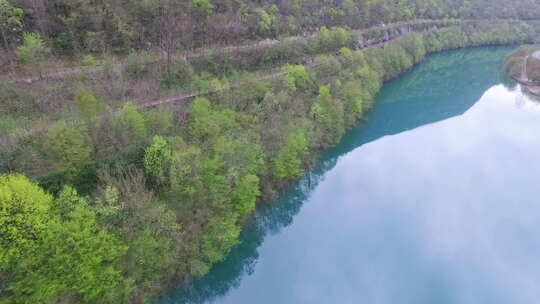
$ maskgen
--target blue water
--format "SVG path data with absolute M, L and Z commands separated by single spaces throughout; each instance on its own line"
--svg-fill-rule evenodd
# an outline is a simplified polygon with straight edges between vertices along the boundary
M 234 249 L 227 260 L 215 267 L 211 273 L 187 286 L 179 287 L 160 300 L 161 304 L 184 303 L 257 304 L 298 303 L 440 304 L 449 303 L 540 303 L 540 105 L 501 75 L 501 63 L 510 47 L 469 49 L 433 55 L 406 75 L 385 85 L 365 123 L 350 131 L 340 144 L 323 155 L 315 169 L 269 207 L 262 209 L 243 234 L 241 244 Z

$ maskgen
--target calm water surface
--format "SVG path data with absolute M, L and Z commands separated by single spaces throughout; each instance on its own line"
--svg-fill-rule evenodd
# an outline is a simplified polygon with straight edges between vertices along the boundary
M 160 303 L 276 304 L 281 303 L 379 303 L 383 304 L 506 303 L 540 303 L 540 104 L 524 95 L 512 84 L 505 84 L 501 74 L 501 61 L 512 48 L 479 48 L 434 55 L 406 75 L 384 86 L 366 123 L 348 133 L 339 146 L 329 151 L 320 159 L 317 168 L 271 206 L 261 210 L 242 236 L 242 243 L 208 275 L 189 286 L 171 291 Z

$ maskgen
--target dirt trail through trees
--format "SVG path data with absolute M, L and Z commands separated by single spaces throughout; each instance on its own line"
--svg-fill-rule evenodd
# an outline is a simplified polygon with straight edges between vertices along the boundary
M 92 74 L 103 72 L 106 68 L 105 66 L 97 66 L 99 67 L 87 68 L 82 67 L 70 68 L 56 72 L 45 73 L 41 76 L 35 76 L 15 77 L 14 79 L 2 80 L 0 84 L 9 84 L 18 83 L 33 84 L 45 80 L 59 80 L 85 72 Z M 265 47 L 269 47 L 280 43 L 280 40 L 264 39 L 266 40 L 255 41 L 240 45 L 233 45 L 221 47 L 217 47 L 199 51 L 193 51 L 185 53 L 180 57 L 188 60 L 198 58 L 207 55 L 212 52 L 216 51 L 225 52 L 238 52 Z M 441 22 L 440 20 L 424 19 L 405 22 L 398 22 L 371 27 L 366 29 L 356 30 L 353 31 L 354 35 L 361 35 L 370 32 L 380 30 L 396 28 L 417 24 L 430 23 L 436 24 Z M 288 38 L 291 41 L 315 37 L 318 33 L 311 33 L 301 36 L 292 36 Z M 127 64 L 124 59 L 124 62 L 116 64 L 109 68 L 116 69 L 125 67 Z M 158 58 L 142 64 L 154 64 L 164 60 L 163 58 Z
M 184 101 L 189 100 L 201 95 L 205 95 L 215 93 L 224 89 L 220 89 L 212 91 L 206 92 L 202 94 L 198 94 L 194 92 L 179 95 L 158 100 L 150 101 L 137 102 L 138 107 L 142 109 L 155 107 L 161 105 L 175 103 Z M 364 50 L 372 48 L 381 46 L 401 37 L 411 34 L 416 32 L 409 32 L 389 39 L 383 38 L 381 40 L 373 42 L 369 44 L 362 47 L 357 48 L 356 50 Z M 255 79 L 259 81 L 264 80 L 268 80 L 275 79 L 282 76 L 288 73 L 280 70 L 282 69 L 274 69 L 274 72 L 266 73 L 265 72 L 265 76 L 258 77 Z M 320 64 L 314 62 L 313 58 L 305 58 L 309 63 L 305 65 L 307 68 L 311 69 L 316 67 Z M 246 82 L 244 81 L 240 81 L 229 86 L 229 88 L 238 88 L 243 86 Z

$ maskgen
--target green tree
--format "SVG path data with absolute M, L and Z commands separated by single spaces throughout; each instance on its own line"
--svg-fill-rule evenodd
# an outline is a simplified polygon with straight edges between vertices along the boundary
M 322 86 L 317 100 L 313 105 L 311 110 L 313 117 L 317 123 L 318 133 L 321 139 L 320 146 L 327 146 L 336 143 L 343 135 L 345 131 L 344 116 L 344 109 L 341 101 L 333 98 L 330 91 L 330 87 L 326 86 Z
M 174 110 L 167 106 L 161 106 L 144 112 L 145 118 L 150 135 L 161 135 L 161 136 L 169 134 L 175 126 Z
M 284 144 L 274 159 L 274 174 L 280 179 L 290 179 L 299 177 L 304 173 L 303 164 L 304 158 L 309 152 L 308 140 L 305 132 L 302 128 L 298 128 L 286 137 Z
M 58 196 L 53 202 L 53 206 L 54 212 L 59 215 L 61 219 L 65 220 L 69 219 L 70 216 L 77 206 L 86 205 L 87 203 L 86 199 L 78 195 L 77 191 L 73 187 L 65 186 L 62 190 Z
M 257 27 L 258 32 L 263 35 L 270 36 L 274 36 L 277 32 L 279 23 L 277 17 L 278 9 L 276 5 L 273 5 L 268 12 L 262 8 L 256 9 L 255 13 L 256 13 L 258 18 Z
M 155 136 L 153 139 L 153 144 L 146 148 L 143 162 L 145 170 L 153 179 L 157 185 L 163 185 L 167 183 L 169 176 L 168 171 L 170 167 L 170 163 L 172 154 L 172 150 L 170 144 L 163 138 L 159 136 Z
M 20 261 L 26 254 L 35 252 L 38 245 L 37 241 L 41 235 L 48 227 L 49 214 L 52 198 L 53 197 L 22 175 L 0 175 L 0 274 L 9 267 L 8 266 Z
M 349 128 L 351 127 L 361 118 L 364 110 L 368 107 L 364 105 L 364 101 L 363 99 L 365 95 L 363 91 L 362 83 L 358 80 L 354 80 L 346 83 L 341 87 L 344 103 L 344 114 L 345 126 Z
M 220 136 L 219 135 L 232 130 L 238 126 L 235 120 L 235 112 L 224 109 L 217 109 L 213 107 L 208 99 L 198 97 L 192 102 L 191 107 L 190 132 L 193 137 L 200 142 L 210 141 Z
M 99 100 L 93 95 L 91 91 L 84 89 L 76 92 L 75 97 L 75 104 L 80 117 L 87 122 L 91 121 L 91 120 L 99 115 L 103 114 L 107 109 L 107 105 L 103 101 Z
M 45 147 L 48 153 L 49 158 L 54 166 L 59 170 L 65 172 L 69 180 L 74 177 L 79 173 L 81 168 L 89 162 L 93 151 L 93 147 L 91 142 L 84 127 L 69 126 L 64 122 L 59 122 L 52 127 L 48 133 L 45 142 Z
M 192 3 L 195 8 L 197 13 L 204 19 L 205 19 L 211 16 L 214 8 L 214 6 L 211 0 L 192 0 Z
M 352 40 L 351 33 L 344 28 L 340 27 L 329 29 L 323 25 L 320 30 L 317 36 L 314 41 L 316 49 L 320 52 L 328 52 L 338 50 L 343 47 L 349 46 Z
M 173 151 L 171 158 L 170 177 L 171 190 L 175 195 L 186 199 L 187 203 L 194 200 L 195 197 L 202 188 L 203 187 L 202 182 L 202 151 L 196 147 L 184 144 Z
M 310 88 L 313 84 L 313 80 L 311 75 L 307 69 L 301 65 L 289 65 L 291 66 L 286 66 L 282 68 L 282 72 L 286 75 L 283 76 L 283 83 L 286 88 L 292 93 L 296 92 L 298 90 L 304 91 Z
M 203 236 L 202 242 L 200 250 L 197 250 L 193 259 L 189 265 L 189 274 L 196 276 L 201 276 L 207 273 L 212 265 L 223 260 L 229 252 L 232 247 L 238 243 L 238 239 L 240 232 L 240 228 L 236 223 L 236 217 L 231 214 L 224 214 L 226 215 L 216 216 L 211 219 L 206 228 L 205 234 Z
M 128 102 L 124 104 L 124 105 L 119 116 L 115 118 L 114 123 L 114 127 L 119 131 L 126 136 L 128 140 L 135 144 L 139 143 L 144 140 L 147 136 L 147 123 L 143 115 L 139 112 L 137 108 L 133 102 Z
M 117 303 L 124 293 L 129 292 L 124 285 L 122 275 L 118 268 L 120 259 L 127 252 L 127 247 L 121 244 L 117 238 L 107 232 L 97 224 L 95 212 L 85 203 L 81 204 L 82 200 L 78 200 L 79 202 L 69 214 L 67 220 L 52 217 L 47 224 L 47 229 L 43 231 L 38 249 L 34 254 L 24 257 L 15 271 L 16 280 L 10 288 L 17 303 L 40 303 L 58 300 L 71 297 L 79 298 L 81 303 Z
M 20 61 L 30 67 L 33 72 L 37 72 L 41 77 L 42 68 L 41 66 L 47 55 L 49 51 L 42 39 L 39 33 L 25 33 L 23 36 L 23 44 L 17 48 L 17 54 Z
M 152 199 L 148 200 L 140 199 L 134 204 L 129 204 L 126 211 L 129 215 L 118 229 L 122 237 L 129 245 L 128 251 L 122 262 L 124 271 L 129 279 L 134 281 L 137 287 L 136 294 L 137 298 L 143 298 L 142 303 L 151 302 L 150 299 L 144 299 L 144 293 L 158 282 L 170 279 L 174 274 L 178 273 L 180 260 L 178 247 L 181 236 L 181 227 L 177 222 L 177 216 L 173 211 L 169 210 L 166 204 L 158 200 Z
M 129 283 L 124 281 L 118 267 L 120 259 L 128 249 L 97 224 L 95 213 L 84 198 L 79 197 L 75 190 L 67 187 L 62 191 L 57 202 L 38 186 L 22 175 L 5 175 L 0 177 L 0 273 L 8 274 L 2 278 L 2 283 L 7 285 L 9 292 L 3 302 L 8 303 L 51 303 L 70 298 L 79 303 L 117 303 L 129 290 Z
M 259 183 L 259 179 L 256 175 L 248 174 L 241 178 L 241 179 L 233 193 L 232 199 L 234 206 L 234 210 L 238 215 L 243 216 L 247 215 L 255 210 L 257 197 L 260 195 Z
M 218 93 L 228 88 L 228 83 L 219 79 L 208 73 L 204 72 L 202 74 L 194 78 L 192 85 L 195 90 L 199 95 L 211 93 Z
M 412 34 L 402 39 L 400 42 L 408 53 L 414 58 L 414 63 L 418 63 L 424 58 L 426 54 L 426 50 L 423 37 L 421 34 Z
M 21 30 L 23 26 L 23 17 L 24 13 L 23 9 L 16 7 L 11 4 L 6 0 L 0 0 L 0 34 L 2 37 L 3 45 L 6 50 L 8 50 L 10 46 L 10 43 L 14 38 Z

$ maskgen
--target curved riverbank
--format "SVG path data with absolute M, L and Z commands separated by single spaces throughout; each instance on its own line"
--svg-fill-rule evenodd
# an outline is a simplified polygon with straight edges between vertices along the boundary
M 496 294 L 506 301 L 521 298 L 520 289 L 514 289 L 496 276 L 482 277 L 496 270 L 473 266 L 492 265 L 489 260 L 480 263 L 473 251 L 477 249 L 484 253 L 487 246 L 463 236 L 463 243 L 457 241 L 461 231 L 452 225 L 455 220 L 471 229 L 471 234 L 480 233 L 489 244 L 502 246 L 490 225 L 474 225 L 474 218 L 481 216 L 483 224 L 509 220 L 520 221 L 520 217 L 511 217 L 515 205 L 506 200 L 511 196 L 532 206 L 535 198 L 518 194 L 525 190 L 519 184 L 533 185 L 536 178 L 529 170 L 521 170 L 535 154 L 534 144 L 525 139 L 534 134 L 534 128 L 519 139 L 511 140 L 512 129 L 508 124 L 515 120 L 518 125 L 534 123 L 535 112 L 529 100 L 521 101 L 522 106 L 514 106 L 514 94 L 520 95 L 515 89 L 502 86 L 501 61 L 510 48 L 479 48 L 444 53 L 431 56 L 409 73 L 384 85 L 365 124 L 350 131 L 335 148 L 331 148 L 318 160 L 316 167 L 272 204 L 260 210 L 242 235 L 241 242 L 224 262 L 217 265 L 207 276 L 173 292 L 159 303 L 330 303 L 380 302 L 431 303 L 435 300 L 441 303 L 464 302 L 462 291 L 480 302 L 495 300 L 491 293 Z M 460 286 L 459 281 L 471 276 L 486 284 Z M 507 141 L 506 149 L 485 155 L 486 146 L 496 146 Z M 514 182 L 493 175 L 491 170 L 499 170 L 519 180 Z M 519 147 L 530 148 L 523 151 L 525 160 L 510 155 Z M 494 117 L 501 118 L 502 124 L 494 132 L 490 123 Z M 470 271 L 457 265 L 462 261 L 474 262 Z M 452 248 L 459 248 L 461 253 L 456 260 L 451 260 Z M 508 246 L 491 252 L 501 259 Z M 486 183 L 476 184 L 470 182 L 481 175 Z M 517 241 L 520 253 L 529 243 Z M 477 214 L 476 208 L 486 212 L 494 206 L 498 207 L 488 213 Z M 440 250 L 435 254 L 424 254 L 427 249 Z M 527 279 L 516 272 L 516 279 Z
M 376 66 L 384 72 L 377 87 L 381 85 L 383 80 L 388 80 L 393 79 L 406 72 L 414 65 L 421 62 L 427 55 L 455 49 L 487 45 L 514 44 L 518 41 L 524 39 L 528 41 L 532 41 L 533 37 L 528 35 L 534 33 L 524 34 L 518 31 L 515 35 L 511 34 L 509 35 L 499 36 L 495 33 L 503 33 L 510 34 L 505 30 L 498 30 L 488 26 L 483 26 L 471 28 L 465 28 L 458 26 L 425 33 L 419 36 L 423 39 L 419 48 L 425 47 L 425 52 L 420 52 L 415 55 L 413 50 L 417 49 L 411 46 L 411 40 L 399 39 L 391 42 L 384 46 L 373 48 L 365 52 L 368 63 Z M 310 174 L 301 184 L 300 188 L 315 186 L 319 178 Z M 203 291 L 212 293 L 210 289 L 222 290 L 223 286 L 205 286 Z M 398 54 L 400 51 L 404 51 L 410 59 L 406 60 Z M 455 91 L 462 91 L 468 85 L 464 82 L 461 87 L 456 87 Z M 301 205 L 295 200 L 294 209 L 298 211 Z M 462 63 L 456 60 L 453 66 L 460 67 Z M 326 162 L 323 166 L 333 166 L 332 162 Z M 220 269 L 216 274 L 218 276 L 224 275 Z M 287 216 L 287 221 L 292 221 L 291 217 Z M 198 297 L 197 292 L 191 296 Z M 301 201 L 303 196 L 297 197 Z M 400 133 L 399 129 L 393 132 Z M 314 69 L 312 73 L 318 73 Z M 418 112 L 423 111 L 419 107 Z M 235 280 L 232 284 L 238 284 Z M 194 303 L 198 303 L 196 299 Z M 249 247 L 255 244 L 250 244 Z
M 51 213 L 37 213 L 44 219 L 45 231 L 55 231 L 75 221 L 70 227 L 80 227 L 73 205 L 83 208 L 98 223 L 91 228 L 117 249 L 117 257 L 110 261 L 103 255 L 96 257 L 109 262 L 98 266 L 107 267 L 114 276 L 109 285 L 101 286 L 105 272 L 96 271 L 95 279 L 84 282 L 84 289 L 54 284 L 55 280 L 31 280 L 38 272 L 29 273 L 28 268 L 16 268 L 18 275 L 10 283 L 10 294 L 20 302 L 72 293 L 93 303 L 106 298 L 108 302 L 143 302 L 160 293 L 173 278 L 187 280 L 205 275 L 213 265 L 223 260 L 238 242 L 240 233 L 259 202 L 275 195 L 302 176 L 320 152 L 337 144 L 348 130 L 364 120 L 383 82 L 397 77 L 424 59 L 428 53 L 471 46 L 525 42 L 534 39 L 534 30 L 525 24 L 508 22 L 460 25 L 404 36 L 384 45 L 360 51 L 343 48 L 339 53 L 317 56 L 314 66 L 297 64 L 283 67 L 284 75 L 267 81 L 254 79 L 248 86 L 228 87 L 225 81 L 208 75 L 198 76 L 195 83 L 202 93 L 214 87 L 225 87 L 207 96 L 197 98 L 184 109 L 164 108 L 143 112 L 132 103 L 124 104 L 119 115 L 112 113 L 104 103 L 87 91 L 78 92 L 75 100 L 77 115 L 87 121 L 82 126 L 60 122 L 48 133 L 28 136 L 12 150 L 3 150 L 2 159 L 7 161 L 8 172 L 28 172 L 37 176 L 41 172 L 61 172 L 57 175 L 41 176 L 41 185 L 56 196 L 44 195 L 41 201 Z M 45 254 L 39 259 L 29 255 L 20 257 L 45 275 L 53 273 L 58 264 L 51 264 Z M 342 37 L 343 30 L 322 30 L 319 47 L 325 48 L 335 42 L 332 37 Z M 39 234 L 35 241 L 35 253 L 48 252 L 53 247 L 48 234 Z M 31 183 L 18 176 L 6 178 L 6 183 Z M 87 260 L 77 261 L 78 255 L 69 256 L 74 263 L 86 267 Z M 27 290 L 53 290 L 48 293 L 32 293 Z M 58 275 L 63 281 L 71 278 L 68 273 Z M 74 229 L 64 232 L 68 236 L 78 232 Z M 65 185 L 73 185 L 79 193 Z

